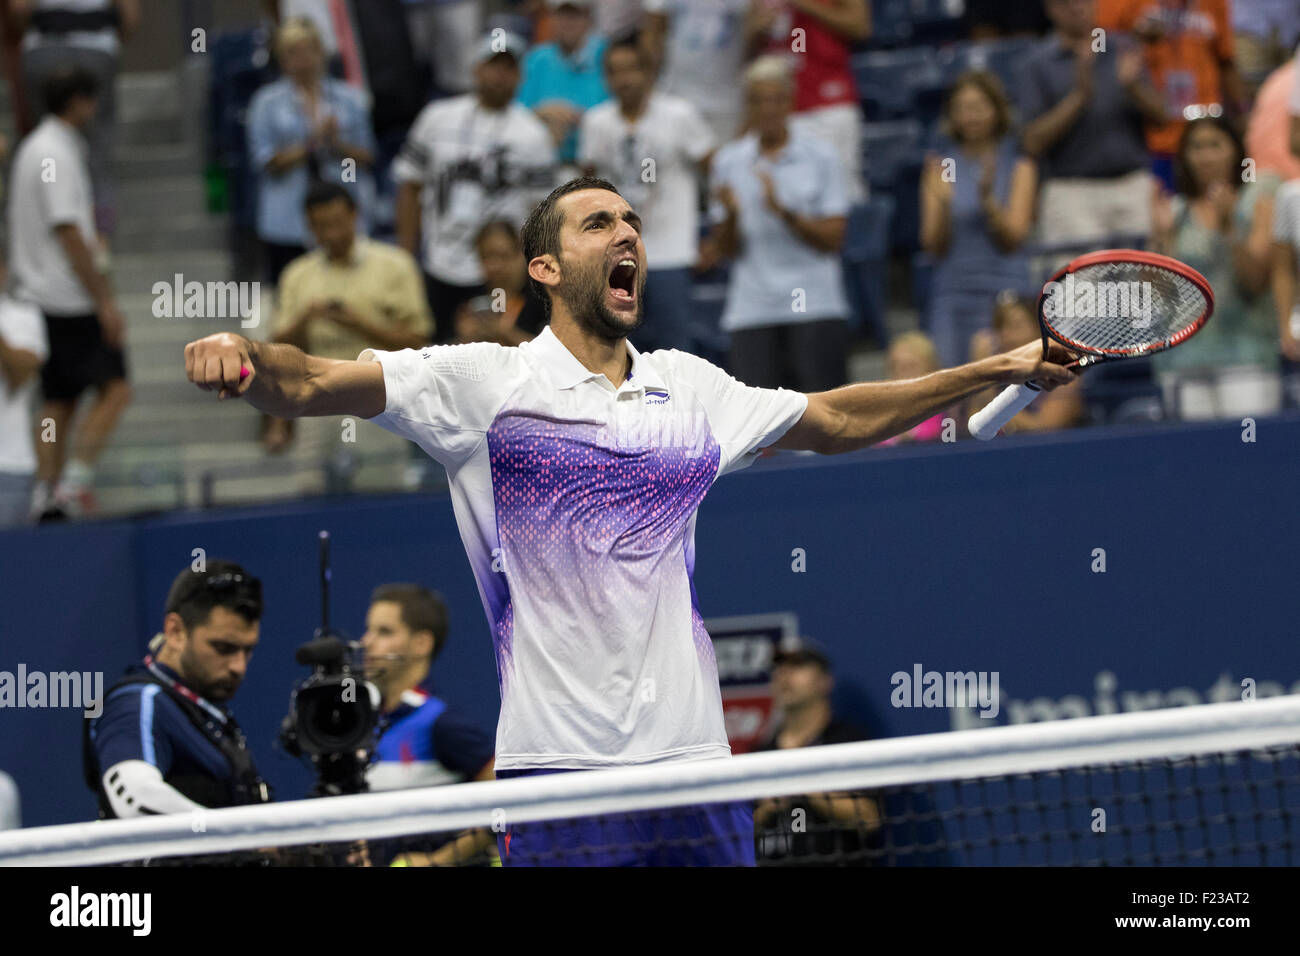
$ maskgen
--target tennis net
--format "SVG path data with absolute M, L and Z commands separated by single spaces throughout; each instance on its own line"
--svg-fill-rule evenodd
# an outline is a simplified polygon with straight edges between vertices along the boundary
M 480 783 L 316 799 L 169 816 L 33 828 L 0 835 L 0 863 L 11 865 L 482 865 L 515 864 L 679 865 L 754 862 L 761 866 L 1090 865 L 1295 865 L 1300 807 L 1300 696 L 1284 697 L 788 750 L 714 760 L 526 776 Z

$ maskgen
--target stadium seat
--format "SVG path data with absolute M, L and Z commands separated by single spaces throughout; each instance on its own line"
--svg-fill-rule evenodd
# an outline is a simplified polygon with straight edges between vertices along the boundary
M 892 196 L 877 194 L 852 209 L 849 216 L 842 256 L 846 290 L 857 328 L 871 332 L 879 346 L 887 347 L 889 338 L 886 316 L 888 288 L 887 282 L 890 250 L 890 234 L 895 204 Z
M 869 52 L 857 54 L 852 58 L 852 69 L 867 121 L 879 121 L 912 117 L 917 90 L 927 89 L 942 81 L 933 50 L 929 48 L 907 48 L 897 50 Z
M 923 156 L 924 128 L 918 120 L 909 119 L 879 123 L 869 123 L 864 126 L 862 139 L 864 167 L 868 181 L 873 188 L 893 189 L 909 166 L 921 163 Z

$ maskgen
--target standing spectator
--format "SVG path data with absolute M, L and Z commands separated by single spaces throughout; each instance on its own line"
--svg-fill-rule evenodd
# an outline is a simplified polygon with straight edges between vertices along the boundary
M 32 425 L 38 372 L 48 355 L 48 342 L 44 316 L 34 305 L 18 301 L 7 295 L 0 295 L 0 529 L 28 523 L 37 459 L 33 444 Z
M 1300 101 L 1297 100 L 1294 117 L 1288 104 L 1293 89 L 1298 90 L 1296 60 L 1292 58 L 1274 71 L 1261 86 L 1252 108 L 1246 129 L 1245 142 L 1247 154 L 1254 162 L 1256 175 L 1273 172 L 1281 181 L 1300 178 L 1300 151 L 1292 152 L 1290 138 L 1292 127 L 1300 121 Z
M 1300 179 L 1285 184 L 1277 191 L 1274 215 L 1272 265 L 1272 289 L 1277 318 L 1280 347 L 1283 358 L 1292 363 L 1300 363 L 1300 246 Z
M 970 360 L 975 361 L 1039 340 L 1041 335 L 1036 302 L 1011 293 L 999 297 L 993 313 L 992 329 L 976 333 L 970 346 Z M 1051 431 L 1073 427 L 1082 423 L 1085 411 L 1082 397 L 1083 379 L 1043 392 L 1028 408 L 1018 414 L 1002 429 L 1002 433 Z M 988 404 L 998 393 L 999 389 L 989 389 L 972 396 L 962 417 L 964 421 Z
M 523 81 L 518 93 L 518 102 L 534 111 L 547 126 L 558 149 L 560 162 L 575 163 L 577 154 L 577 129 L 585 111 L 609 98 L 602 71 L 606 40 L 592 31 L 591 0 L 551 0 L 554 42 L 534 47 L 527 55 L 523 65 Z
M 428 343 L 434 333 L 418 265 L 406 250 L 358 235 L 358 213 L 352 196 L 341 184 L 319 183 L 305 199 L 305 214 L 318 248 L 289 263 L 281 278 L 274 341 L 291 343 L 310 355 L 351 361 L 368 348 L 391 350 L 419 347 Z M 362 457 L 355 485 L 390 490 L 401 485 L 407 457 L 405 441 L 373 429 L 346 429 L 343 418 L 304 419 L 299 426 L 303 454 L 315 464 L 328 463 L 344 452 Z M 290 440 L 289 422 L 271 419 L 263 439 L 268 450 L 279 451 Z M 301 488 L 305 492 L 321 491 L 321 470 L 306 473 Z
M 1275 177 L 1264 175 L 1257 183 L 1242 183 L 1244 147 L 1235 129 L 1225 119 L 1204 117 L 1187 124 L 1175 157 L 1179 195 L 1158 197 L 1153 214 L 1153 249 L 1179 259 L 1204 274 L 1215 291 L 1215 316 L 1196 336 L 1178 348 L 1153 355 L 1152 364 L 1165 395 L 1166 407 L 1183 419 L 1196 420 L 1270 414 L 1279 410 L 1282 396 L 1278 357 L 1278 329 L 1270 297 Z
M 478 46 L 474 93 L 429 103 L 417 119 L 392 169 L 398 183 L 397 234 L 399 243 L 414 255 L 422 238 L 426 288 L 440 342 L 451 338 L 460 304 L 484 293 L 482 270 L 473 244 L 484 224 L 500 218 L 518 224 L 549 188 L 554 166 L 554 145 L 546 126 L 530 110 L 513 101 L 519 84 L 524 42 L 510 33 L 485 36 Z
M 788 120 L 793 104 L 793 81 L 786 61 L 767 55 L 753 62 L 744 76 L 752 131 L 717 151 L 712 163 L 711 182 L 717 193 L 711 217 L 716 224 L 709 242 L 714 254 L 734 258 L 721 326 L 732 335 L 728 370 L 740 380 L 759 387 L 788 387 L 807 392 L 824 391 L 846 383 L 847 315 L 840 256 L 847 220 L 848 205 L 843 172 L 832 146 L 791 131 Z
M 374 190 L 370 169 L 374 156 L 373 132 L 364 95 L 352 87 L 325 75 L 325 56 L 319 33 L 310 20 L 289 18 L 275 35 L 276 56 L 284 76 L 257 91 L 250 104 L 248 114 L 249 149 L 254 167 L 259 170 L 257 231 L 263 247 L 266 282 L 276 285 L 285 266 L 306 251 L 308 236 L 302 207 L 313 180 L 350 184 L 361 211 L 362 222 L 366 224 Z
M 1235 62 L 1242 79 L 1247 98 L 1253 100 L 1262 82 L 1270 73 L 1289 59 L 1300 37 L 1300 5 L 1294 0 L 1231 0 L 1231 20 L 1234 38 Z
M 746 33 L 752 0 L 644 0 L 645 17 L 642 37 L 651 63 L 659 76 L 661 91 L 690 100 L 702 113 L 719 141 L 729 140 L 740 134 L 744 110 L 744 100 L 740 82 L 750 41 Z
M 483 32 L 483 4 L 478 0 L 405 0 L 410 37 L 419 62 L 431 71 L 431 77 L 436 91 L 444 95 L 463 95 L 472 88 L 474 63 L 473 54 L 475 41 Z
M 843 792 L 769 798 L 758 801 L 753 814 L 759 865 L 867 865 L 870 861 L 873 837 L 882 825 L 880 809 L 875 799 L 864 793 Z M 795 649 L 780 649 L 773 658 L 772 679 L 773 698 L 781 719 L 768 739 L 755 748 L 757 752 L 854 742 L 868 739 L 868 734 L 857 726 L 834 715 L 830 699 L 834 684 L 829 658 L 819 648 L 805 643 Z M 794 825 L 796 809 L 804 811 L 802 828 Z
M 1233 39 L 1227 0 L 1098 0 L 1097 25 L 1109 33 L 1130 33 L 1142 42 L 1147 67 L 1165 104 L 1166 123 L 1148 126 L 1147 143 L 1154 157 L 1153 171 L 1168 188 L 1174 189 L 1173 156 L 1186 123 L 1196 117 L 1218 115 L 1243 116 L 1246 109 L 1245 89 L 1233 59 Z
M 1021 249 L 1031 227 L 1037 175 L 1033 162 L 1020 154 L 1011 131 L 1010 108 L 998 78 L 986 72 L 969 72 L 958 78 L 949 96 L 943 126 L 950 150 L 929 157 L 921 182 L 921 245 L 935 260 L 928 326 L 944 368 L 965 362 L 972 335 L 988 323 L 997 294 L 1005 289 L 1023 290 L 1029 283 L 1028 263 Z
M 362 642 L 366 659 L 366 675 L 380 691 L 382 715 L 374 762 L 366 769 L 366 779 L 371 791 L 387 791 L 494 779 L 495 741 L 432 688 L 430 671 L 448 636 L 448 611 L 441 596 L 418 584 L 393 583 L 377 586 L 372 595 Z M 467 831 L 458 838 L 430 837 L 443 843 L 404 855 L 406 865 L 455 865 L 489 853 L 495 857 L 495 837 L 489 829 Z M 381 841 L 370 849 L 382 861 L 399 841 Z
M 547 321 L 544 309 L 528 291 L 527 271 L 518 230 L 511 223 L 497 220 L 486 224 L 478 235 L 475 245 L 482 269 L 486 294 L 464 302 L 457 313 L 456 344 L 485 341 L 512 346 L 531 339 L 541 332 Z
M 766 52 L 788 57 L 793 65 L 796 93 L 792 128 L 834 146 L 846 171 L 849 201 L 854 204 L 865 197 L 862 167 L 862 115 L 850 62 L 851 46 L 867 39 L 871 33 L 871 12 L 867 0 L 765 0 L 755 5 L 753 28 L 765 42 Z
M 87 163 L 84 130 L 91 126 L 97 107 L 98 81 L 81 67 L 53 74 L 43 88 L 50 112 L 18 147 L 10 174 L 8 211 L 12 274 L 18 298 L 35 304 L 44 314 L 50 354 L 40 373 L 44 400 L 39 418 L 49 421 L 53 440 L 37 442 L 38 479 L 32 504 L 35 515 L 48 520 L 94 511 L 92 488 L 95 462 L 130 400 L 124 353 L 125 323 L 101 264 L 102 247 L 94 225 L 94 195 Z M 73 436 L 72 424 L 79 397 L 90 388 L 96 390 L 96 399 Z
M 51 74 L 77 66 L 94 76 L 99 94 L 99 108 L 84 134 L 89 144 L 89 168 L 95 196 L 95 226 L 101 235 L 113 235 L 116 213 L 111 165 L 116 139 L 116 84 L 121 46 L 134 32 L 140 20 L 140 0 L 9 0 L 10 11 L 24 30 L 21 47 L 23 78 L 27 96 L 36 98 L 30 120 L 37 121 L 51 108 L 39 96 Z
M 923 332 L 909 331 L 894 337 L 889 346 L 887 361 L 889 379 L 897 381 L 920 378 L 939 370 L 937 355 L 933 342 Z M 877 447 L 886 447 L 902 443 L 934 441 L 940 439 L 943 431 L 943 420 L 947 415 L 947 411 L 941 411 L 904 433 L 879 443 Z
M 1146 237 L 1150 231 L 1151 175 L 1142 124 L 1163 121 L 1163 106 L 1145 74 L 1140 48 L 1113 37 L 1104 55 L 1093 52 L 1096 0 L 1046 0 L 1046 8 L 1056 30 L 1026 62 L 1021 83 L 1024 152 L 1037 159 L 1043 182 L 1039 210 L 1040 239 L 1051 248 L 1077 242 L 1080 253 L 1110 235 Z M 1063 250 L 1066 259 L 1074 251 Z
M 643 351 L 670 347 L 695 352 L 696 344 L 691 325 L 691 271 L 698 258 L 698 197 L 705 161 L 714 148 L 712 133 L 699 111 L 688 100 L 655 91 L 645 52 L 633 38 L 611 44 L 605 56 L 606 78 L 616 99 L 592 108 L 582 120 L 579 159 L 587 174 L 608 177 L 642 217 L 642 234 L 650 265 L 646 281 L 646 323 L 643 327 Z

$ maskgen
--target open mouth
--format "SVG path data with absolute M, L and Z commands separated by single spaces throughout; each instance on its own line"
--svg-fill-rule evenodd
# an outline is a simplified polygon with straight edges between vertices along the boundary
M 629 257 L 619 260 L 612 269 L 609 276 L 609 285 L 612 296 L 616 299 L 629 302 L 633 301 L 636 295 L 637 263 L 635 259 Z

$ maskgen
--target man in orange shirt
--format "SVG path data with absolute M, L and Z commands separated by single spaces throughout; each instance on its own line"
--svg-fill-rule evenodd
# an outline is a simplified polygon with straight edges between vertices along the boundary
M 1098 25 L 1107 31 L 1130 33 L 1142 42 L 1148 71 L 1156 88 L 1165 101 L 1170 121 L 1161 126 L 1148 128 L 1147 143 L 1154 156 L 1153 171 L 1172 189 L 1172 158 L 1186 122 L 1204 115 L 1240 116 L 1245 110 L 1245 88 L 1234 62 L 1229 0 L 1098 0 Z

